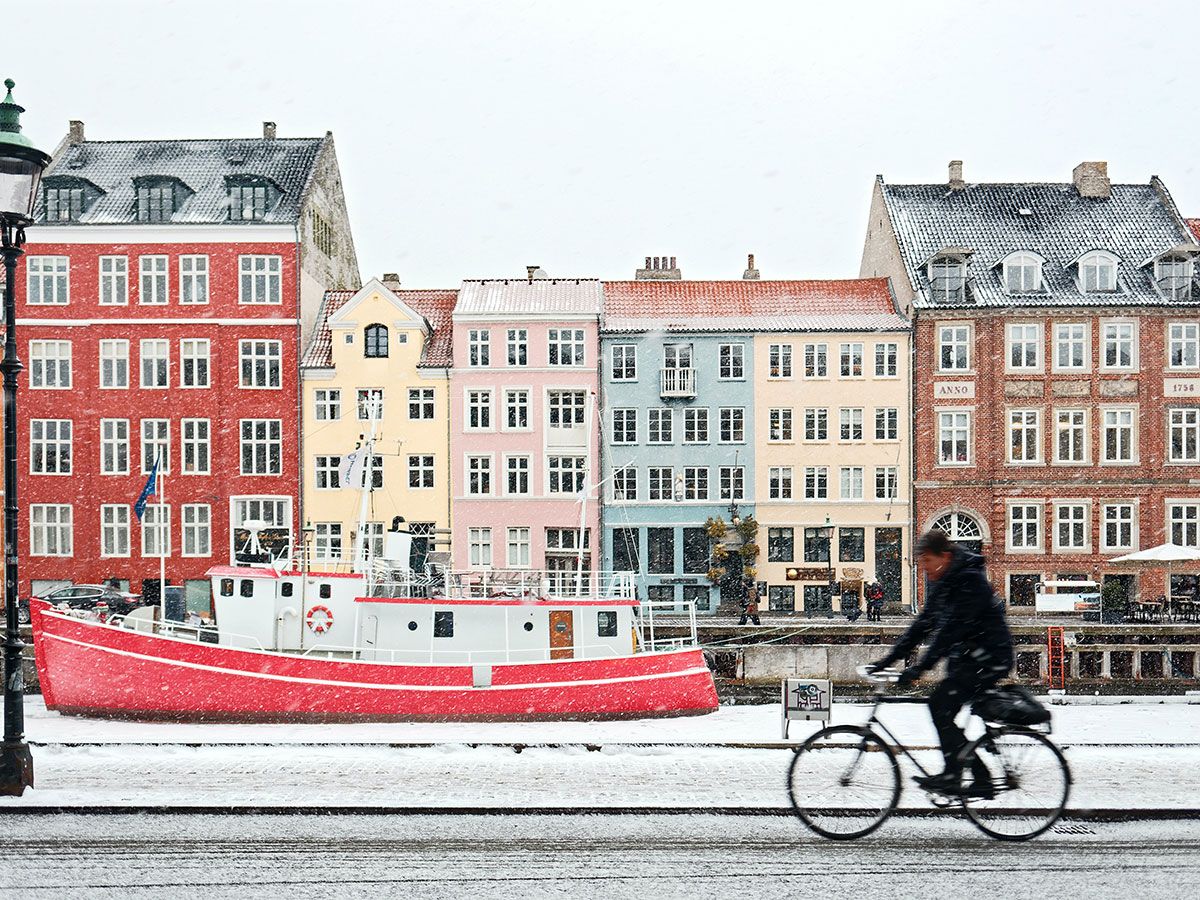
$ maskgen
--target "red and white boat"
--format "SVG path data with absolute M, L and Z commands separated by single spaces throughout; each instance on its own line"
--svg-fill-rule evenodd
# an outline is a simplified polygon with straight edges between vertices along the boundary
M 387 553 L 367 573 L 307 571 L 294 565 L 219 566 L 210 570 L 216 626 L 206 627 L 164 621 L 153 606 L 105 622 L 34 599 L 31 606 L 37 665 L 46 707 L 65 713 L 109 717 L 242 721 L 346 721 L 591 719 L 704 714 L 718 708 L 715 685 L 696 640 L 693 613 L 690 639 L 656 640 L 653 606 L 636 600 L 632 575 L 621 573 L 498 571 L 452 572 L 431 567 L 418 574 L 387 561 L 409 559 L 410 536 L 401 530 L 386 535 Z

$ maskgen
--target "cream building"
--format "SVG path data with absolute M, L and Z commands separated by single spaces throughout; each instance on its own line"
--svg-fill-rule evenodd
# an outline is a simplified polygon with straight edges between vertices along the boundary
M 397 516 L 403 516 L 419 539 L 414 540 L 414 561 L 419 562 L 440 529 L 450 528 L 448 381 L 452 341 L 451 317 L 457 296 L 456 290 L 402 290 L 393 275 L 371 280 L 359 290 L 326 292 L 313 336 L 302 360 L 302 520 L 313 566 L 349 568 L 352 564 L 363 492 L 340 486 L 339 469 L 343 455 L 367 443 L 372 432 L 371 409 L 377 408 L 372 486 L 367 499 L 367 533 L 376 554 L 382 552 L 383 534 Z

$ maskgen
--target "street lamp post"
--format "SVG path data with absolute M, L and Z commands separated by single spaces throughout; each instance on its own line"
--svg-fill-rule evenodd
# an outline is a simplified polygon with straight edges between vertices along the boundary
M 834 528 L 828 515 L 825 518 L 824 525 L 819 527 L 819 531 L 822 537 L 826 540 L 827 552 L 827 564 L 828 568 L 827 587 L 829 594 L 830 609 L 832 609 L 832 598 L 834 594 L 834 571 L 832 561 L 832 549 Z
M 6 623 L 4 647 L 4 728 L 0 754 L 0 795 L 18 796 L 33 785 L 33 759 L 24 737 L 22 652 L 25 647 L 20 637 L 18 614 L 17 403 L 17 375 L 24 369 L 17 355 L 15 297 L 17 264 L 25 241 L 25 227 L 30 224 L 42 173 L 51 159 L 20 132 L 19 114 L 25 110 L 12 99 L 13 81 L 4 81 L 9 92 L 0 106 L 0 243 L 5 273 L 4 298 L 5 333 L 4 352 L 0 367 L 3 377 L 4 448 L 4 604 Z

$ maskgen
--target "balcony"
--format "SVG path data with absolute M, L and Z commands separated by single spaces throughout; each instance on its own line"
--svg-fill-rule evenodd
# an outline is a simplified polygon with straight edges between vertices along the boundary
M 665 399 L 692 398 L 696 397 L 695 382 L 696 369 L 692 368 L 665 368 L 660 370 L 660 396 Z

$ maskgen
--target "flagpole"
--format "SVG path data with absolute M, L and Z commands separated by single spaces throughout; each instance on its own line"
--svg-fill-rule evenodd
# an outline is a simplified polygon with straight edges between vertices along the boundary
M 157 481 L 156 490 L 160 507 L 159 527 L 160 587 L 160 619 L 165 624 L 167 617 L 165 569 L 166 554 L 169 538 L 169 517 L 163 492 L 164 488 L 164 472 L 163 467 L 160 463 L 157 467 Z M 161 515 L 167 515 L 167 527 L 163 527 Z M 161 463 L 161 451 L 159 458 Z

